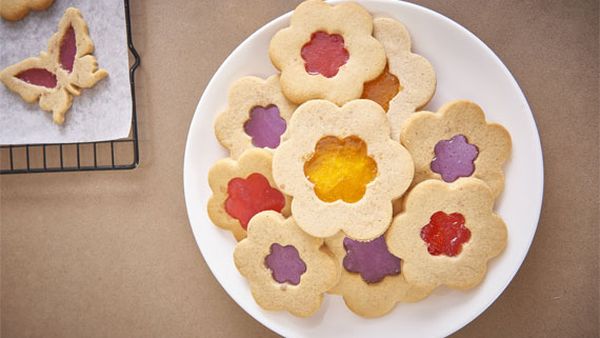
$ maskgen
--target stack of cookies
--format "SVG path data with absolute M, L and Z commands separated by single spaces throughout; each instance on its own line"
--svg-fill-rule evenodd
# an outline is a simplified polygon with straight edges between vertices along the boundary
M 209 172 L 209 183 L 213 193 L 208 205 L 209 216 L 215 225 L 231 232 L 238 242 L 233 254 L 236 267 L 247 280 L 257 303 L 267 310 L 284 310 L 298 316 L 310 316 L 319 309 L 324 293 L 340 294 L 351 311 L 365 317 L 381 316 L 392 310 L 397 303 L 421 301 L 439 286 L 469 290 L 484 279 L 488 261 L 501 253 L 506 244 L 507 232 L 504 222 L 492 209 L 504 186 L 503 166 L 511 152 L 511 137 L 501 125 L 487 122 L 483 110 L 473 102 L 461 100 L 447 103 L 437 112 L 418 111 L 433 97 L 436 83 L 433 67 L 426 59 L 411 52 L 411 38 L 402 23 L 388 18 L 375 18 L 359 4 L 347 3 L 331 6 L 319 0 L 309 0 L 299 5 L 293 13 L 290 26 L 277 32 L 270 42 L 269 57 L 280 73 L 267 78 L 245 77 L 237 80 L 230 89 L 227 109 L 218 116 L 215 125 L 216 138 L 230 151 L 231 157 L 218 161 Z

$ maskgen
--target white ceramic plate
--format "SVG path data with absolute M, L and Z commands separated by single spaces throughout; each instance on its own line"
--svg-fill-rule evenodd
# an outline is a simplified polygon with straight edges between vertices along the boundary
M 539 135 L 527 101 L 515 80 L 497 56 L 474 35 L 458 24 L 435 12 L 410 3 L 375 0 L 360 1 L 374 16 L 388 16 L 402 21 L 408 28 L 413 39 L 413 49 L 431 62 L 436 70 L 438 83 L 436 95 L 426 108 L 435 111 L 446 101 L 454 99 L 470 99 L 482 106 L 489 120 L 501 123 L 509 130 L 513 141 L 512 158 L 506 166 L 506 187 L 495 208 L 508 225 L 508 244 L 504 252 L 490 263 L 488 273 L 480 286 L 466 292 L 440 288 L 425 300 L 415 304 L 400 304 L 389 314 L 379 319 L 364 319 L 355 315 L 346 308 L 341 297 L 327 295 L 319 312 L 311 318 L 301 319 L 283 312 L 264 312 L 253 300 L 247 283 L 235 268 L 232 257 L 235 241 L 231 235 L 213 225 L 207 216 L 206 205 L 211 193 L 207 181 L 207 173 L 213 163 L 227 155 L 214 136 L 213 123 L 216 114 L 225 109 L 228 87 L 241 76 L 254 75 L 265 77 L 275 73 L 267 54 L 269 41 L 276 31 L 289 25 L 290 12 L 274 20 L 247 38 L 225 61 L 209 83 L 198 105 L 189 130 L 184 160 L 184 190 L 189 219 L 198 245 L 213 274 L 232 298 L 247 312 L 266 326 L 284 336 L 328 337 L 335 336 L 377 337 L 392 336 L 445 336 L 461 328 L 482 313 L 504 290 L 519 268 L 527 253 L 537 227 L 543 194 L 543 164 Z

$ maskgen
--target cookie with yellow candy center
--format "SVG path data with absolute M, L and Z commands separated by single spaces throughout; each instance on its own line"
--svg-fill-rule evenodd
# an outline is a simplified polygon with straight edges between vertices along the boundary
M 326 100 L 312 100 L 301 105 L 293 115 L 283 142 L 274 152 L 273 163 L 273 176 L 280 190 L 293 197 L 292 212 L 299 226 L 314 237 L 329 237 L 341 230 L 349 237 L 360 240 L 370 240 L 383 234 L 389 225 L 392 217 L 392 200 L 399 198 L 409 186 L 413 176 L 413 163 L 408 151 L 397 142 L 390 138 L 389 122 L 382 108 L 371 100 L 354 100 L 340 107 Z

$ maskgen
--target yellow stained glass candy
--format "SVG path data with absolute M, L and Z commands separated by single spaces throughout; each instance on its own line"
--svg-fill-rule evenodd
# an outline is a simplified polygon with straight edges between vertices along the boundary
M 314 190 L 319 199 L 325 202 L 333 202 L 340 199 L 348 203 L 354 203 L 360 200 L 366 192 L 366 185 L 377 176 L 377 165 L 374 159 L 367 154 L 367 144 L 357 136 L 350 136 L 343 139 L 333 136 L 327 136 L 320 139 L 315 146 L 315 150 L 310 159 L 304 163 L 304 175 L 315 185 Z

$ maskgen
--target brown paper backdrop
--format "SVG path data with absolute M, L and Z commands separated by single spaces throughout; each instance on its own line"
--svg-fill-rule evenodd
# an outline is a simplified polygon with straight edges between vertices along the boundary
M 262 336 L 275 335 L 241 310 L 216 282 L 196 247 L 186 215 L 182 187 L 182 160 L 188 126 L 203 89 L 226 56 L 255 29 L 294 7 L 298 1 L 168 1 L 133 1 L 131 10 L 135 43 L 142 57 L 142 66 L 137 75 L 142 165 L 135 171 L 3 176 L 1 180 L 1 327 L 3 337 L 35 337 Z M 521 84 L 536 117 L 544 150 L 546 182 L 543 212 L 538 231 L 526 261 L 504 294 L 484 313 L 455 336 L 598 336 L 598 1 L 495 0 L 491 1 L 445 1 L 423 0 L 418 2 L 455 20 L 477 35 L 499 55 Z

